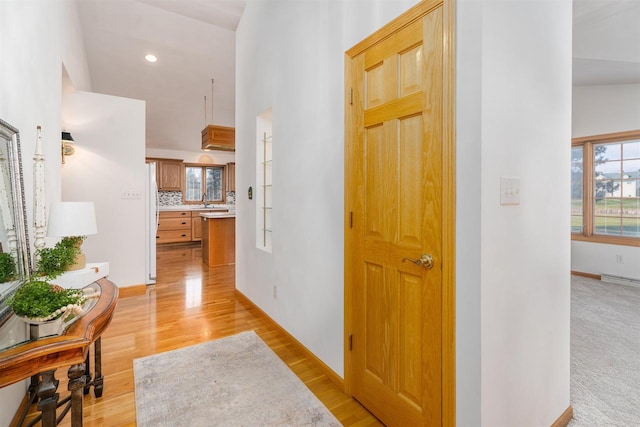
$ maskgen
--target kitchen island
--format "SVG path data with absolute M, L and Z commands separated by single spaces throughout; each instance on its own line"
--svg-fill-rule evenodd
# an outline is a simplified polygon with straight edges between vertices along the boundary
M 235 264 L 235 212 L 209 212 L 199 214 L 203 218 L 202 227 L 202 248 L 203 262 L 211 267 L 224 265 Z

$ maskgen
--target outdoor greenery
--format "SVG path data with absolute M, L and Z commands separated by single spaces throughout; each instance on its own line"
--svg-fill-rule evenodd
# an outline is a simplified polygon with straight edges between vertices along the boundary
M 76 236 L 74 237 L 65 237 L 52 248 L 44 248 L 37 251 L 37 264 L 35 274 L 40 276 L 44 276 L 50 279 L 58 276 L 68 269 L 73 264 L 76 257 L 80 252 L 80 245 L 86 236 Z
M 583 217 L 586 211 L 593 215 L 593 229 L 584 231 L 595 234 L 636 238 L 640 237 L 640 170 L 635 171 L 640 158 L 638 158 L 640 145 L 636 142 L 621 143 L 591 144 L 593 151 L 592 168 L 584 169 L 585 163 L 584 155 L 583 146 L 573 146 L 571 153 L 571 231 L 575 233 L 583 233 Z M 593 195 L 584 201 L 583 186 L 585 181 L 593 183 Z
M 4 283 L 13 279 L 16 273 L 16 265 L 14 260 L 10 253 L 0 253 L 0 283 Z
M 7 303 L 18 316 L 30 318 L 41 318 L 46 317 L 64 307 L 81 303 L 83 299 L 82 293 L 75 289 L 65 289 L 53 286 L 45 281 L 32 278 L 21 285 L 12 296 L 8 299 Z

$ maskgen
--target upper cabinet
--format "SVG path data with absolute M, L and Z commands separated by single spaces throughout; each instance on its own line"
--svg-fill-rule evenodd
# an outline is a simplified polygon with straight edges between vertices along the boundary
M 209 125 L 202 130 L 202 144 L 201 148 L 204 150 L 212 150 L 235 151 L 235 128 L 221 126 Z
M 161 191 L 182 191 L 182 186 L 184 171 L 184 165 L 183 160 L 171 159 L 154 159 L 148 158 L 147 162 L 152 161 L 156 162 L 156 174 L 158 190 Z
M 227 191 L 231 191 L 235 192 L 235 164 L 236 163 L 232 162 L 227 164 Z

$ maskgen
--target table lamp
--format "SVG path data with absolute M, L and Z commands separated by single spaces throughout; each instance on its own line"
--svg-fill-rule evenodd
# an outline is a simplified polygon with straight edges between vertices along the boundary
M 89 235 L 97 234 L 97 229 L 94 202 L 54 202 L 51 207 L 47 231 L 47 236 L 54 237 L 81 237 Z M 67 270 L 76 270 L 84 268 L 86 264 L 86 257 L 79 246 L 79 252 L 75 259 L 74 264 Z M 83 244 L 81 239 L 79 245 Z

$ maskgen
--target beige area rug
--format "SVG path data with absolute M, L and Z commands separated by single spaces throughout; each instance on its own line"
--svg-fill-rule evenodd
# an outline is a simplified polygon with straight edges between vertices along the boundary
M 233 336 L 134 360 L 136 415 L 138 427 L 182 426 L 341 426 L 337 420 L 310 391 L 304 384 L 252 330 Z

